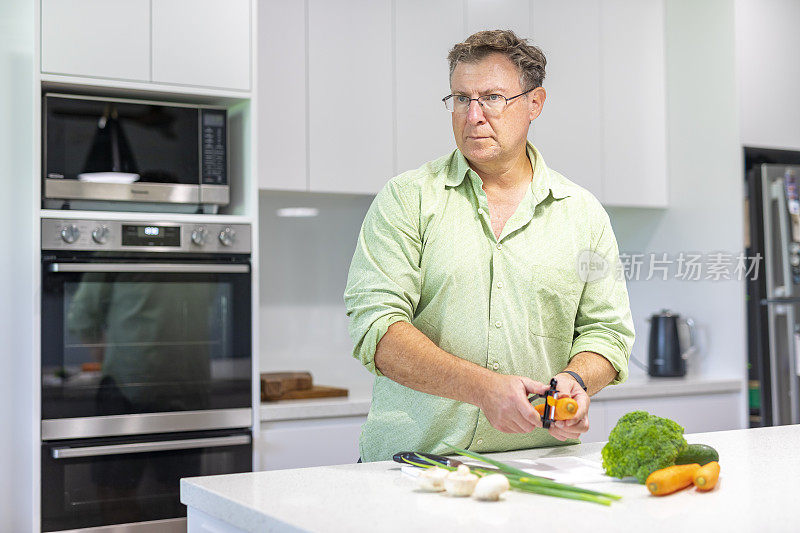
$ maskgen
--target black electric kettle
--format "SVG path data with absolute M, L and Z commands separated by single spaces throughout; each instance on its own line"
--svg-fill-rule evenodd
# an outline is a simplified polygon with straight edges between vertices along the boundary
M 649 350 L 648 355 L 648 372 L 651 377 L 680 377 L 686 375 L 686 362 L 689 355 L 695 351 L 695 343 L 694 322 L 691 318 L 683 319 L 677 314 L 665 309 L 649 318 L 650 326 Z

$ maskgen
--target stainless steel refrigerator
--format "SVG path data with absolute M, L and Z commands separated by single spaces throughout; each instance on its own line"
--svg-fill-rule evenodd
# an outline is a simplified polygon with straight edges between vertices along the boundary
M 800 283 L 800 153 L 772 150 L 760 151 L 782 153 L 781 157 L 748 157 L 746 149 L 747 209 L 748 217 L 746 243 L 746 253 L 749 258 L 761 258 L 758 270 L 746 277 L 747 294 L 751 427 L 793 424 L 800 423 Z M 794 165 L 776 162 L 790 160 Z

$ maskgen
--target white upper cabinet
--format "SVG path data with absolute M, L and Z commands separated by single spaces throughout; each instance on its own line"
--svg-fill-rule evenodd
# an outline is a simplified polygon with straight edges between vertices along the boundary
M 464 39 L 464 17 L 463 0 L 444 0 L 433 2 L 426 0 L 405 0 L 396 4 L 396 54 L 395 58 L 397 78 L 396 103 L 396 121 L 397 173 L 417 168 L 426 162 L 447 154 L 455 149 L 450 112 L 446 111 L 441 99 L 450 92 L 447 55 L 452 45 Z
M 166 83 L 232 89 L 247 91 L 250 87 L 250 0 L 152 0 L 152 31 L 153 81 Z
M 307 143 L 306 38 L 306 23 L 304 2 L 287 2 L 283 0 L 260 0 L 258 7 L 258 105 L 259 187 L 265 189 L 293 190 L 302 191 L 307 189 Z
M 531 0 L 466 0 L 466 14 L 467 32 L 462 38 L 455 42 L 461 41 L 472 33 L 483 30 L 511 29 L 520 37 L 530 37 L 531 5 Z
M 92 84 L 98 84 L 100 79 L 249 91 L 251 86 L 251 0 L 41 0 L 41 70 L 44 74 L 92 78 Z
M 308 0 L 309 168 L 310 190 L 320 192 L 377 193 L 393 175 L 395 150 L 393 104 L 394 96 L 392 38 L 392 0 Z
M 150 77 L 150 0 L 41 0 L 41 69 L 43 73 L 127 80 L 147 81 Z
M 662 207 L 668 204 L 666 156 L 666 96 L 664 10 L 663 0 L 603 0 L 601 4 L 601 86 L 603 118 L 604 191 L 602 200 L 608 205 Z
M 664 0 L 374 0 L 309 0 L 291 3 L 261 0 L 259 80 L 262 188 L 376 194 L 391 176 L 416 168 L 455 149 L 450 115 L 444 110 L 440 99 L 449 92 L 448 49 L 477 30 L 509 29 L 541 46 L 547 58 L 545 86 L 547 97 L 542 114 L 532 123 L 531 138 L 549 166 L 596 195 L 604 204 L 619 206 L 662 207 L 667 206 Z M 281 96 L 288 96 L 288 104 L 278 105 Z
M 601 95 L 599 4 L 599 0 L 573 0 L 569 2 L 558 0 L 533 0 L 532 41 L 544 51 L 547 61 L 544 85 L 547 94 L 543 111 L 531 126 L 531 140 L 540 151 L 549 167 L 559 172 L 572 181 L 584 187 L 601 199 L 603 191 L 603 159 Z
M 800 18 L 800 3 L 795 0 L 774 0 L 767 2 L 760 0 L 736 0 L 736 63 L 738 74 L 740 133 L 743 145 L 794 150 L 800 150 L 800 106 L 797 99 L 800 94 L 800 63 L 795 55 L 800 47 L 800 34 L 797 30 L 797 23 Z

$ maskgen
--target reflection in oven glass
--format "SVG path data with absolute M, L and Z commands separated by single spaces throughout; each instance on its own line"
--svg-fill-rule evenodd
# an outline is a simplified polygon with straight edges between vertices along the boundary
M 217 283 L 161 283 L 130 279 L 144 274 L 112 274 L 95 273 L 84 275 L 80 283 L 65 283 L 64 368 L 73 368 L 77 371 L 68 381 L 76 394 L 94 393 L 95 415 L 207 409 L 212 361 L 230 358 L 231 345 L 229 319 L 230 285 Z

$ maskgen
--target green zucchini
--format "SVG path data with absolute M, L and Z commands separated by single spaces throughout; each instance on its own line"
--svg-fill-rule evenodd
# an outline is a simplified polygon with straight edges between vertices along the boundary
M 719 454 L 713 447 L 702 444 L 690 444 L 676 457 L 675 464 L 679 465 L 696 463 L 702 466 L 713 461 L 719 461 Z

